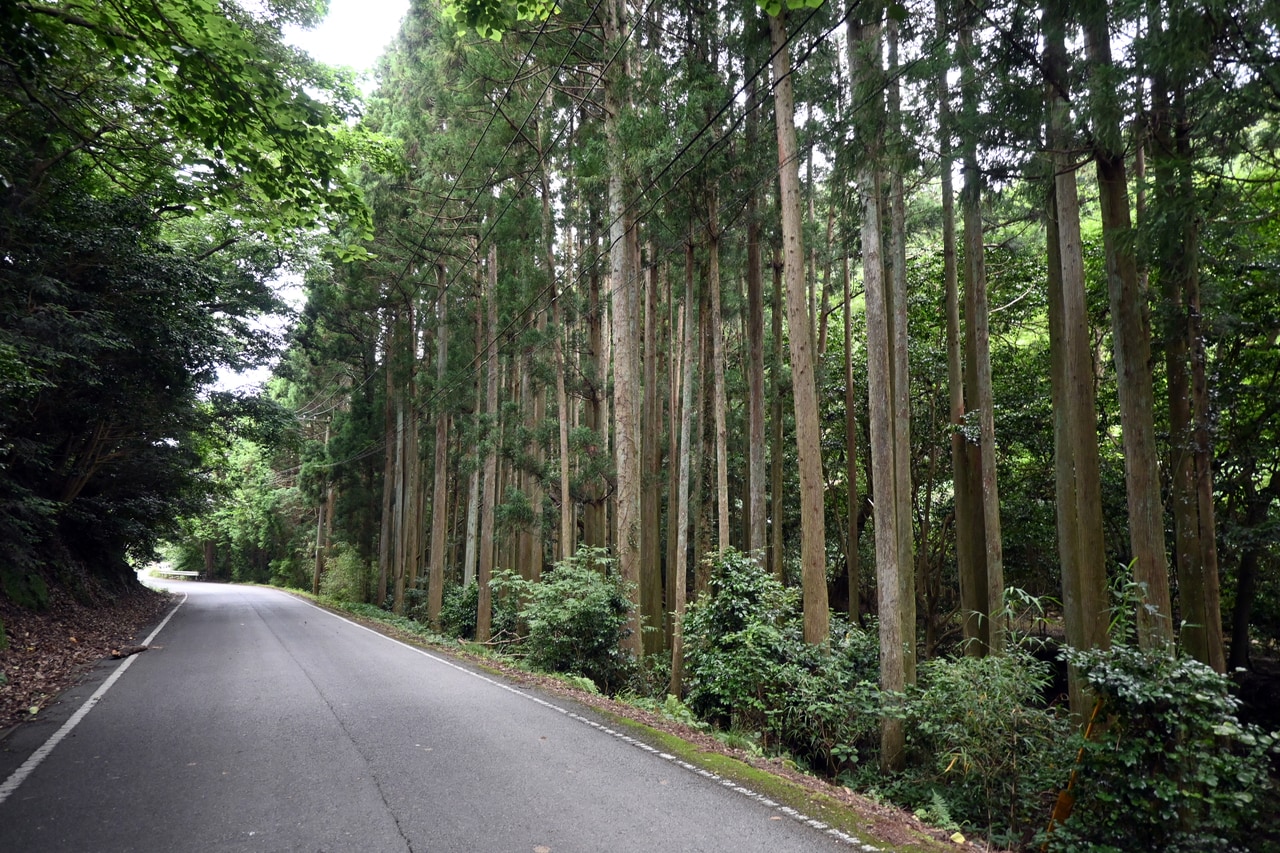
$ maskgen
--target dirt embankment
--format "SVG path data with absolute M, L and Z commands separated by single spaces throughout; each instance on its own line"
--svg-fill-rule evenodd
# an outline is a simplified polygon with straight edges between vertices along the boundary
M 47 607 L 35 612 L 18 607 L 0 595 L 0 615 L 6 646 L 0 650 L 0 736 L 22 721 L 38 715 L 58 694 L 76 682 L 88 668 L 119 650 L 136 645 L 143 631 L 156 623 L 170 605 L 171 596 L 135 584 L 108 596 L 100 593 L 92 604 L 79 601 L 64 590 L 51 588 Z

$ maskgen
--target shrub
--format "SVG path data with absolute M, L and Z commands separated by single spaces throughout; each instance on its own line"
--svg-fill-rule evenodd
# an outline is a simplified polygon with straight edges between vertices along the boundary
M 1099 719 L 1103 731 L 1085 745 L 1074 790 L 1075 804 L 1071 815 L 1049 838 L 1054 851 L 1224 851 L 1257 849 L 1255 823 L 1259 814 L 1276 814 L 1274 803 L 1263 802 L 1270 796 L 1269 755 L 1276 750 L 1277 736 L 1237 721 L 1238 700 L 1229 694 L 1230 680 L 1197 661 L 1125 647 L 1065 653 L 1067 661 L 1078 668 L 1102 704 Z
M 755 560 L 733 550 L 717 554 L 707 566 L 711 573 L 707 591 L 688 607 L 683 624 L 687 703 L 699 716 L 730 728 L 764 729 L 771 706 L 771 696 L 777 692 L 784 662 L 802 652 L 798 618 L 799 598 L 797 590 L 785 588 Z
M 501 582 L 521 603 L 518 616 L 529 626 L 523 643 L 529 665 L 545 671 L 580 675 L 590 679 L 604 692 L 615 690 L 629 678 L 634 669 L 634 662 L 621 650 L 621 643 L 628 632 L 627 624 L 633 608 L 629 587 L 616 572 L 613 562 L 602 549 L 582 547 L 576 555 L 557 564 L 536 583 L 508 575 Z
M 339 543 L 334 547 L 333 552 L 327 561 L 325 570 L 321 577 L 320 588 L 321 595 L 336 601 L 351 602 L 367 602 L 369 588 L 372 577 L 372 568 L 370 564 L 361 559 L 357 550 L 344 543 Z
M 479 597 L 479 585 L 473 582 L 464 586 L 456 585 L 446 586 L 443 592 L 440 618 L 442 631 L 445 635 L 461 639 L 475 639 Z
M 758 731 L 797 758 L 833 774 L 858 759 L 860 752 L 873 748 L 882 704 L 876 683 L 878 668 L 878 638 L 833 616 L 829 644 L 818 647 L 804 643 L 798 591 L 784 587 L 755 560 L 732 550 L 713 557 L 708 592 L 688 608 L 684 625 L 687 702 L 701 716 L 735 731 Z
M 801 643 L 793 651 L 793 657 L 778 670 L 778 683 L 772 688 L 773 702 L 768 717 L 769 732 L 796 757 L 833 776 L 878 750 L 880 716 L 885 708 L 877 682 L 879 646 L 876 630 L 862 630 L 833 613 L 828 646 L 817 647 Z
M 929 660 L 919 665 L 918 686 L 908 691 L 905 708 L 908 756 L 913 778 L 904 787 L 910 805 L 937 811 L 939 802 L 945 803 L 947 814 L 960 823 L 982 828 L 1001 845 L 1027 840 L 1045 826 L 1058 787 L 1066 783 L 1078 744 L 1072 742 L 1073 727 L 1066 716 L 1042 705 L 1042 694 L 1053 678 L 1051 667 L 1020 647 L 1010 647 L 1004 655 Z

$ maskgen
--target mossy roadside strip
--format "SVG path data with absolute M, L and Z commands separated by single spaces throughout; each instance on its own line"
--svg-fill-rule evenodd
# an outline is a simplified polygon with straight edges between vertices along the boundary
M 947 839 L 947 833 L 926 826 L 915 817 L 894 807 L 875 803 L 850 791 L 787 767 L 778 759 L 755 758 L 727 747 L 712 736 L 643 709 L 584 690 L 557 676 L 528 671 L 480 646 L 444 637 L 408 619 L 365 607 L 352 607 L 295 590 L 284 590 L 389 637 L 432 652 L 524 686 L 535 688 L 585 707 L 634 738 L 686 764 L 744 788 L 887 853 L 940 853 L 946 851 L 985 849 L 971 844 L 958 844 Z

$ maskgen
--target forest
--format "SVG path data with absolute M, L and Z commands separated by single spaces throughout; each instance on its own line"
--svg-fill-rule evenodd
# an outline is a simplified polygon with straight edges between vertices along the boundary
M 1271 0 L 766 0 L 758 4 L 414 0 L 366 96 L 350 71 L 321 65 L 283 40 L 284 26 L 319 21 L 326 4 L 312 0 L 25 0 L 0 7 L 0 582 L 8 600 L 39 609 L 54 586 L 101 595 L 159 554 L 210 579 L 277 584 L 556 672 L 696 724 L 1006 849 L 1279 850 L 1280 653 L 1280 8 Z M 269 364 L 273 376 L 258 393 L 216 391 L 219 373 Z

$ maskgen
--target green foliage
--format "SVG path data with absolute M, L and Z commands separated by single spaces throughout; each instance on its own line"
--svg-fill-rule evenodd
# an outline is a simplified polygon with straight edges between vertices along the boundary
M 441 631 L 448 636 L 463 639 L 474 639 L 475 635 L 479 598 L 479 585 L 473 582 L 466 585 L 447 585 L 443 592 L 440 617 Z
M 0 566 L 0 592 L 10 601 L 19 606 L 29 610 L 43 610 L 49 603 L 49 592 L 47 584 L 43 576 L 36 572 L 26 572 L 10 566 Z
M 372 604 L 346 601 L 337 603 L 340 609 L 360 617 L 392 626 L 403 632 L 433 640 L 441 639 L 429 627 L 415 620 L 389 612 Z
M 1042 697 L 1053 676 L 1050 666 L 1019 647 L 1011 647 L 1005 655 L 928 660 L 919 666 L 919 685 L 908 692 L 904 709 L 911 770 L 898 789 L 911 806 L 938 811 L 936 803 L 945 803 L 947 815 L 959 823 L 984 829 L 1001 845 L 1026 840 L 1046 824 L 1053 793 L 1065 782 L 1078 744 L 1073 743 L 1071 722 L 1057 709 L 1043 707 Z
M 627 585 L 617 573 L 614 563 L 601 548 L 582 547 L 574 556 L 555 565 L 536 584 L 508 574 L 501 583 L 503 587 L 522 602 L 518 615 L 529 627 L 522 645 L 529 664 L 544 671 L 582 675 L 606 692 L 617 690 L 631 678 L 636 663 L 621 648 L 633 606 Z
M 321 577 L 320 591 L 322 595 L 335 601 L 354 602 L 363 602 L 367 600 L 374 573 L 372 564 L 362 558 L 354 548 L 344 543 L 338 543 L 327 561 L 325 570 Z
M 444 21 L 454 24 L 461 33 L 470 28 L 483 38 L 498 40 L 519 21 L 543 20 L 559 10 L 555 0 L 445 0 L 443 12 Z
M 768 15 L 775 16 L 780 14 L 784 8 L 793 10 L 804 9 L 815 9 L 823 5 L 823 0 L 757 0 L 760 6 Z
M 755 560 L 733 550 L 719 555 L 706 567 L 710 572 L 708 591 L 689 605 L 683 624 L 687 692 L 686 701 L 701 717 L 732 727 L 764 729 L 773 689 L 780 681 L 782 662 L 802 651 L 797 644 L 803 642 L 798 630 L 799 595 L 796 589 L 784 587 Z
M 1241 724 L 1235 714 L 1240 704 L 1230 693 L 1230 680 L 1197 661 L 1119 646 L 1106 650 L 1068 651 L 1065 658 L 1080 670 L 1101 703 L 1095 736 L 1086 743 L 1074 791 L 1075 805 L 1071 816 L 1051 834 L 1052 851 L 1226 851 L 1254 849 L 1259 814 L 1276 814 L 1276 803 L 1268 770 L 1280 739 L 1253 726 Z
M 687 701 L 695 712 L 727 729 L 762 732 L 792 754 L 833 773 L 857 761 L 861 752 L 873 748 L 881 706 L 877 682 L 878 644 L 874 631 L 865 631 L 833 617 L 829 645 L 817 647 L 804 643 L 797 590 L 784 587 L 753 559 L 730 549 L 713 558 L 708 592 L 689 607 L 684 624 Z

